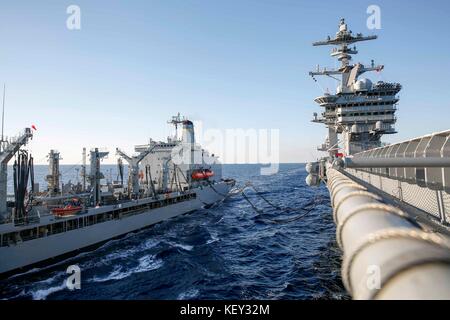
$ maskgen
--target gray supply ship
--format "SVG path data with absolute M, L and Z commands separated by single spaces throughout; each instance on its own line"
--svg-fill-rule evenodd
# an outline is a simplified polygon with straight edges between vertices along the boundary
M 138 155 L 130 156 L 117 148 L 119 179 L 103 184 L 104 176 L 101 170 L 101 160 L 107 156 L 109 152 L 97 149 L 91 149 L 89 171 L 86 162 L 86 149 L 83 150 L 83 164 L 81 168 L 82 181 L 76 185 L 61 183 L 59 165 L 60 153 L 52 149 L 49 154 L 49 173 L 46 178 L 49 187 L 43 192 L 39 192 L 38 187 L 34 182 L 33 159 L 23 148 L 34 135 L 29 127 L 20 136 L 8 140 L 2 138 L 0 154 L 1 167 L 0 174 L 0 276 L 4 277 L 36 266 L 49 264 L 79 251 L 94 247 L 109 240 L 152 225 L 167 219 L 210 206 L 225 199 L 236 182 L 231 179 L 222 179 L 221 165 L 216 156 L 210 154 L 195 142 L 194 126 L 192 122 L 177 115 L 168 122 L 177 128 L 182 125 L 182 137 L 169 137 L 166 142 L 157 142 L 150 139 L 148 144 L 134 147 Z M 15 156 L 14 169 L 14 197 L 10 200 L 7 193 L 7 164 Z M 124 173 L 123 160 L 128 163 L 128 184 L 124 184 Z
M 327 152 L 328 156 L 307 165 L 307 183 L 312 186 L 318 186 L 322 180 L 329 188 L 333 212 L 333 217 L 337 227 L 337 241 L 343 252 L 342 279 L 349 293 L 356 299 L 450 299 L 450 130 L 436 133 L 389 145 L 381 142 L 382 135 L 396 133 L 394 128 L 399 92 L 403 87 L 398 83 L 374 82 L 360 76 L 367 72 L 380 71 L 385 67 L 372 62 L 367 66 L 361 63 L 351 64 L 352 56 L 359 53 L 353 43 L 377 39 L 377 36 L 365 36 L 352 33 L 343 18 L 335 36 L 313 44 L 314 46 L 331 45 L 335 47 L 330 54 L 342 64 L 336 69 L 319 69 L 309 73 L 316 82 L 316 76 L 326 76 L 337 80 L 339 84 L 335 94 L 327 93 L 314 99 L 324 110 L 321 115 L 314 113 L 313 122 L 324 124 L 328 130 L 327 140 L 317 149 Z

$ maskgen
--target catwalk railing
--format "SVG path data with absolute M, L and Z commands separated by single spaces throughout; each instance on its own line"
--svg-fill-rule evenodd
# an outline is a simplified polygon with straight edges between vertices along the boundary
M 347 173 L 398 199 L 427 213 L 445 225 L 450 225 L 450 130 L 416 138 L 410 140 L 363 152 L 344 158 L 342 165 Z

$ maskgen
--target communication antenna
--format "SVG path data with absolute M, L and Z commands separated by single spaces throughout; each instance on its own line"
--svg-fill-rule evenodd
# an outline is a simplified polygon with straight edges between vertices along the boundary
M 2 114 L 2 124 L 1 139 L 1 143 L 5 142 L 4 141 L 4 119 L 5 103 L 5 96 L 6 88 L 6 84 L 4 84 L 3 97 Z
M 183 121 L 183 120 L 179 112 L 178 113 L 175 117 L 174 115 L 171 120 L 166 123 L 171 124 L 175 126 L 175 138 L 177 141 L 178 137 L 178 125 L 182 123 Z

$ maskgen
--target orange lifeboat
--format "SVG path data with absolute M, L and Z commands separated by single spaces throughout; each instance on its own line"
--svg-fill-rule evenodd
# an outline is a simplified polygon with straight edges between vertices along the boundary
M 53 214 L 58 217 L 64 217 L 73 216 L 82 211 L 82 207 L 80 206 L 67 205 L 67 206 L 60 208 L 55 208 L 51 210 L 52 214 Z
M 203 171 L 195 171 L 197 172 L 193 172 L 191 176 L 193 178 L 191 179 L 197 180 L 201 180 L 206 178 L 206 176 Z
M 206 169 L 208 170 L 199 170 L 192 173 L 191 177 L 195 180 L 200 180 L 207 179 L 213 176 L 214 176 L 214 172 L 210 170 Z
M 205 170 L 205 174 L 207 178 L 213 177 L 214 176 L 214 172 L 211 170 Z

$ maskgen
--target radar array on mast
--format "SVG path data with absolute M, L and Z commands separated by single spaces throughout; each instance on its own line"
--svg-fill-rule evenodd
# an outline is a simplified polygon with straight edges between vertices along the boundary
M 328 137 L 325 144 L 317 150 L 329 152 L 330 156 L 335 156 L 339 149 L 343 149 L 344 153 L 348 155 L 381 146 L 381 135 L 396 133 L 394 127 L 396 120 L 395 113 L 397 104 L 399 100 L 396 96 L 401 89 L 401 84 L 378 82 L 374 84 L 368 79 L 358 79 L 362 74 L 372 71 L 383 71 L 384 65 L 375 65 L 373 59 L 368 67 L 361 63 L 351 64 L 352 56 L 358 53 L 356 46 L 350 47 L 350 45 L 359 42 L 377 39 L 376 35 L 364 36 L 360 33 L 354 34 L 349 30 L 345 20 L 341 19 L 338 32 L 334 38 L 329 37 L 323 41 L 314 42 L 313 46 L 331 45 L 335 46 L 330 55 L 342 63 L 338 69 L 321 69 L 318 65 L 317 70 L 309 73 L 316 82 L 316 76 L 328 76 L 340 82 L 334 95 L 327 92 L 322 96 L 316 98 L 315 102 L 325 109 L 321 117 L 315 114 L 312 121 L 325 124 L 328 129 Z M 342 135 L 342 147 L 339 146 L 338 135 Z M 340 80 L 334 76 L 341 76 Z

